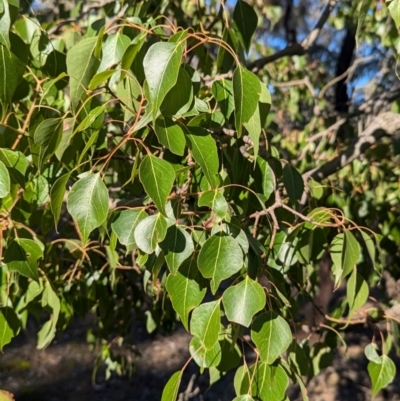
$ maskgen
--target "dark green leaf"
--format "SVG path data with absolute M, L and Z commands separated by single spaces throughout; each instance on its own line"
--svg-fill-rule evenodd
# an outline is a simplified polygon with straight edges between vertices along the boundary
M 211 208 L 213 212 L 219 219 L 223 219 L 227 216 L 229 209 L 228 204 L 224 197 L 217 189 L 213 191 L 207 191 L 201 194 L 198 200 L 198 206 L 200 207 L 205 206 Z
M 62 133 L 63 127 L 63 120 L 60 118 L 52 118 L 45 120 L 39 124 L 35 131 L 34 138 L 35 143 L 40 147 L 39 160 L 39 169 L 42 169 L 44 162 L 50 158 L 55 152 L 61 140 Z
M 353 313 L 358 309 L 364 305 L 368 298 L 369 294 L 369 288 L 367 283 L 362 276 L 358 273 L 356 269 L 355 269 L 350 276 L 347 282 L 347 296 L 349 307 L 348 319 L 350 319 Z
M 159 213 L 157 213 L 142 220 L 136 227 L 134 233 L 134 237 L 136 244 L 139 248 L 139 249 L 148 254 L 150 254 L 154 252 L 156 248 L 157 244 L 164 240 L 167 232 L 167 221 L 163 215 Z
M 154 126 L 154 130 L 160 143 L 166 147 L 172 152 L 178 155 L 182 156 L 184 153 L 186 145 L 185 135 L 180 125 L 171 119 L 167 117 L 160 117 L 156 119 Z
M 67 184 L 70 178 L 71 172 L 70 172 L 58 178 L 53 185 L 50 191 L 50 204 L 51 210 L 53 214 L 56 227 L 60 216 L 66 190 Z
M 139 172 L 139 176 L 145 190 L 152 200 L 160 212 L 166 216 L 165 204 L 173 186 L 175 178 L 175 173 L 171 164 L 164 160 L 148 154 L 141 162 Z
M 20 327 L 20 323 L 16 314 L 14 310 L 10 307 L 0 308 L 0 351 L 3 351 L 3 347 L 11 342 L 12 339 L 18 334 Z
M 226 79 L 222 79 L 214 82 L 212 86 L 212 92 L 219 106 L 221 111 L 226 119 L 228 120 L 234 109 L 233 86 L 231 81 Z
M 256 13 L 252 7 L 243 0 L 238 0 L 235 7 L 233 14 L 234 27 L 235 27 L 239 39 L 244 49 L 248 52 L 250 48 L 252 38 L 254 34 L 257 27 L 258 22 L 258 18 Z
M 292 204 L 295 204 L 297 200 L 301 199 L 302 195 L 304 191 L 304 182 L 302 177 L 300 173 L 293 167 L 289 164 L 286 164 L 283 170 L 283 179 L 286 190 Z

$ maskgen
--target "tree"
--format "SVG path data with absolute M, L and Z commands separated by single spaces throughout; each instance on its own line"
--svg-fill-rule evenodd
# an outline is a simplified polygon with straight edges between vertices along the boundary
M 125 365 L 113 352 L 113 343 L 128 341 L 132 319 L 144 319 L 148 331 L 173 329 L 177 320 L 193 335 L 189 351 L 201 370 L 208 369 L 213 383 L 229 370 L 235 369 L 236 400 L 283 400 L 290 381 L 298 383 L 307 400 L 306 382 L 323 368 L 321 346 L 330 353 L 343 343 L 339 331 L 352 324 L 368 324 L 374 333 L 366 350 L 373 395 L 390 383 L 397 373 L 389 352 L 398 349 L 398 305 L 365 304 L 384 269 L 397 279 L 399 274 L 398 138 L 400 119 L 398 113 L 400 91 L 394 71 L 400 21 L 398 0 L 376 5 L 367 0 L 349 3 L 332 0 L 322 7 L 319 1 L 308 2 L 315 25 L 310 30 L 304 12 L 305 1 L 284 10 L 273 2 L 114 1 L 63 7 L 41 14 L 22 15 L 17 0 L 0 1 L 0 96 L 1 108 L 0 189 L 2 224 L 0 349 L 10 342 L 26 324 L 28 317 L 49 316 L 38 334 L 38 349 L 49 345 L 58 331 L 65 329 L 75 314 L 96 313 L 98 324 L 95 341 L 103 345 L 99 359 L 115 361 L 107 367 L 121 373 Z M 347 290 L 331 311 L 317 302 L 320 286 L 319 271 L 333 278 L 332 287 Z M 304 321 L 300 313 L 306 302 L 314 304 L 314 315 L 307 323 L 311 330 L 321 330 L 321 341 L 313 345 L 296 341 L 296 333 Z M 169 379 L 161 399 L 176 400 L 184 368 Z M 263 38 L 267 24 L 277 43 L 287 43 L 283 50 L 273 49 Z M 250 343 L 257 361 L 248 364 L 242 345 Z M 356 38 L 360 55 L 349 64 Z M 303 22 L 298 33 L 291 24 L 294 18 Z M 342 51 L 329 50 L 330 42 Z M 346 61 L 336 68 L 331 61 Z M 348 33 L 341 48 L 343 29 Z M 372 70 L 375 78 L 365 83 Z M 381 329 L 386 320 L 391 330 Z M 373 51 L 379 56 L 361 56 Z

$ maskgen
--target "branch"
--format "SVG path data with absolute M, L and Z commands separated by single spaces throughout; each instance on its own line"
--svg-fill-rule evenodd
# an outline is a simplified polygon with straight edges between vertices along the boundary
M 370 124 L 348 148 L 332 160 L 321 166 L 311 170 L 303 174 L 303 179 L 313 178 L 314 180 L 319 181 L 338 171 L 359 157 L 374 144 L 378 142 L 383 136 L 392 136 L 396 131 L 400 130 L 400 115 L 392 112 L 386 112 L 375 117 L 371 124 Z
M 310 48 L 314 45 L 322 29 L 330 14 L 334 8 L 341 0 L 329 0 L 313 30 L 310 33 L 301 43 L 294 43 L 289 45 L 284 49 L 274 54 L 254 61 L 248 64 L 248 69 L 254 72 L 257 72 L 267 64 L 287 56 L 302 55 L 308 52 Z

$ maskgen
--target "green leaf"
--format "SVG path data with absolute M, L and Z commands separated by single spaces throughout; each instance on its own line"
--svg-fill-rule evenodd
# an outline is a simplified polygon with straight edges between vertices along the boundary
M 37 242 L 30 239 L 21 238 L 19 239 L 14 239 L 7 247 L 4 257 L 4 262 L 6 263 L 9 270 L 18 272 L 22 275 L 37 281 L 39 280 L 37 263 L 38 259 L 43 257 L 43 251 Z
M 9 169 L 10 178 L 23 187 L 25 183 L 25 177 L 26 171 L 29 165 L 28 161 L 24 154 L 18 151 L 14 151 L 9 149 L 0 149 L 0 161 Z
M 164 254 L 167 265 L 171 273 L 175 274 L 182 263 L 193 253 L 194 249 L 194 244 L 192 239 L 189 233 L 181 227 L 173 225 L 168 228 L 165 239 L 160 243 L 160 247 Z
M 207 191 L 201 194 L 198 200 L 198 206 L 200 207 L 205 206 L 211 208 L 213 212 L 220 219 L 224 219 L 227 215 L 229 211 L 229 207 L 227 202 L 222 194 L 217 189 L 212 191 Z
M 241 269 L 243 265 L 243 253 L 238 243 L 230 236 L 223 233 L 211 236 L 202 247 L 198 257 L 198 266 L 200 271 L 205 278 L 211 278 L 211 290 L 213 294 L 215 294 L 222 280 L 224 280 L 230 277 Z
M 302 195 L 304 191 L 304 182 L 302 177 L 300 173 L 294 167 L 289 164 L 286 164 L 283 170 L 283 181 L 288 195 L 292 204 L 295 204 L 297 200 L 301 199 Z
M 273 171 L 268 162 L 266 162 L 263 158 L 259 157 L 257 157 L 256 161 L 259 168 L 261 172 L 262 180 L 262 186 L 263 194 L 268 198 L 270 197 L 274 190 L 274 180 L 275 180 Z
M 394 379 L 396 375 L 396 367 L 393 361 L 386 355 L 382 355 L 380 358 L 382 363 L 376 363 L 371 360 L 368 364 L 368 370 L 372 383 L 372 398 L 381 390 L 391 383 Z
M 84 100 L 86 97 L 86 89 L 89 85 L 99 66 L 100 62 L 94 55 L 94 53 L 97 41 L 97 37 L 92 37 L 83 39 L 75 45 L 68 51 L 66 60 L 67 66 L 67 71 L 70 78 L 70 96 L 73 108 L 76 110 L 79 102 Z
M 0 43 L 5 46 L 9 51 L 10 47 L 10 42 L 9 33 L 11 25 L 11 21 L 10 14 L 9 5 L 7 0 L 0 0 L 1 9 L 0 14 Z
M 236 395 L 238 395 L 249 392 L 249 384 L 251 379 L 250 376 L 250 371 L 248 368 L 247 364 L 241 366 L 236 370 L 234 378 L 234 387 Z
M 189 350 L 191 355 L 199 367 L 204 368 L 209 368 L 213 366 L 217 366 L 221 361 L 221 349 L 218 340 L 215 344 L 211 350 L 207 350 L 201 340 L 197 337 L 193 337 L 189 345 Z
M 213 82 L 212 88 L 212 92 L 219 106 L 221 111 L 226 119 L 228 120 L 234 109 L 233 87 L 232 80 L 222 79 Z
M 118 217 L 111 225 L 112 229 L 117 236 L 120 243 L 126 246 L 128 252 L 133 250 L 137 247 L 134 235 L 135 230 L 139 223 L 144 220 L 148 216 L 144 209 L 137 209 L 135 210 L 125 210 L 120 213 Z
M 174 170 L 170 163 L 164 160 L 148 154 L 141 162 L 139 170 L 139 177 L 147 194 L 148 194 L 160 212 L 166 216 L 165 204 L 174 184 L 175 176 Z
M 16 314 L 14 310 L 10 307 L 0 308 L 0 351 L 3 351 L 3 347 L 11 342 L 12 339 L 18 334 L 20 327 L 20 323 Z
M 289 379 L 287 374 L 283 367 L 279 365 L 270 366 L 266 363 L 258 363 L 255 370 L 253 383 L 252 384 L 252 395 L 257 397 L 263 401 L 282 401 L 284 397 L 289 384 Z
M 186 144 L 185 136 L 181 126 L 168 117 L 160 117 L 156 119 L 154 126 L 154 130 L 158 139 L 161 144 L 169 149 L 173 153 L 178 155 L 183 156 L 185 150 Z
M 2 77 L 0 80 L 0 101 L 6 104 L 10 103 L 15 91 L 20 83 L 25 69 L 25 64 L 17 57 L 10 51 L 4 46 L 0 45 L 0 76 Z
M 241 395 L 236 397 L 231 401 L 254 401 L 254 399 L 249 395 Z
M 155 119 L 158 111 L 165 97 L 169 91 L 177 82 L 184 46 L 184 41 L 178 43 L 164 42 L 159 42 L 152 45 L 147 52 L 143 62 L 144 71 L 149 89 L 150 100 L 153 108 L 152 113 L 153 119 Z
M 118 64 L 121 60 L 125 52 L 129 46 L 131 42 L 129 38 L 117 31 L 116 33 L 109 36 L 107 38 L 103 44 L 102 49 L 102 57 L 100 65 L 98 68 L 98 73 L 106 70 L 114 65 Z
M 154 252 L 156 248 L 157 244 L 164 240 L 167 232 L 167 221 L 163 215 L 159 213 L 157 213 L 142 220 L 137 226 L 134 232 L 134 238 L 139 249 L 148 254 L 150 254 Z
M 229 321 L 237 323 L 249 328 L 253 316 L 259 311 L 264 308 L 266 300 L 265 292 L 260 284 L 246 276 L 244 280 L 238 284 L 227 289 L 223 295 L 222 300 L 226 315 Z
M 233 21 L 239 41 L 240 41 L 244 49 L 248 52 L 250 48 L 252 38 L 256 30 L 258 22 L 258 18 L 256 13 L 252 7 L 244 1 L 238 0 L 234 9 L 233 16 Z
M 365 19 L 366 16 L 372 2 L 372 0 L 362 0 L 359 13 L 358 14 L 358 20 L 357 29 L 355 37 L 356 38 L 357 48 L 359 45 L 359 41 L 363 27 L 364 27 Z M 390 10 L 390 5 L 389 8 Z
M 259 316 L 253 323 L 251 329 L 251 338 L 256 345 L 260 353 L 261 361 L 271 364 L 288 348 L 292 340 L 292 335 L 289 324 L 281 317 L 274 312 L 270 311 Z
M 186 127 L 185 132 L 192 155 L 195 160 L 200 166 L 207 180 L 213 189 L 217 186 L 217 175 L 219 167 L 219 163 L 218 152 L 215 140 L 214 140 L 209 132 L 203 128 L 199 127 Z
M 193 310 L 191 319 L 190 324 L 190 331 L 193 335 L 198 337 L 204 345 L 206 350 L 211 350 L 218 341 L 218 337 L 220 328 L 220 301 L 214 301 L 212 302 L 204 303 Z
M 7 196 L 10 191 L 10 176 L 8 171 L 6 167 L 3 162 L 0 161 L 0 198 L 5 198 L 3 197 Z
M 107 188 L 101 178 L 100 174 L 89 174 L 75 183 L 72 187 L 67 199 L 67 208 L 77 224 L 81 234 L 83 243 L 86 244 L 88 240 L 90 233 L 101 225 L 107 218 L 109 207 L 109 198 Z
M 183 263 L 176 274 L 169 274 L 166 283 L 166 288 L 170 296 L 173 307 L 178 314 L 186 330 L 188 330 L 188 318 L 190 311 L 197 307 L 203 299 L 206 293 L 206 287 L 201 283 L 203 281 L 196 264 L 196 259 L 193 257 Z
M 165 386 L 163 390 L 162 397 L 161 401 L 176 401 L 183 372 L 182 370 L 175 372 L 170 378 Z
M 388 8 L 391 15 L 394 21 L 397 28 L 400 28 L 400 0 L 393 0 L 388 4 Z M 387 0 L 386 3 L 388 3 Z M 363 6 L 365 6 L 364 3 Z M 363 0 L 365 1 L 367 0 Z
M 167 116 L 179 116 L 187 112 L 190 108 L 192 104 L 193 100 L 193 87 L 191 79 L 188 73 L 182 66 L 179 70 L 178 78 L 176 83 L 167 94 L 164 99 L 160 107 L 162 115 Z
M 242 126 L 250 120 L 257 108 L 261 93 L 261 83 L 256 75 L 240 66 L 235 69 L 233 76 L 233 87 L 235 111 L 235 125 L 239 138 L 242 134 Z
M 376 364 L 380 364 L 382 363 L 381 358 L 378 354 L 377 351 L 377 345 L 374 343 L 369 343 L 365 348 L 365 355 L 369 361 L 375 362 Z
M 358 309 L 364 305 L 368 298 L 369 294 L 369 288 L 367 283 L 362 276 L 358 273 L 356 269 L 354 269 L 347 282 L 347 296 L 349 307 L 348 319 L 350 319 L 353 313 Z
M 62 206 L 66 189 L 71 173 L 72 172 L 67 172 L 69 173 L 65 174 L 57 179 L 51 188 L 50 193 L 50 205 L 52 213 L 54 217 L 55 224 L 56 228 L 60 217 Z
M 60 118 L 51 118 L 43 121 L 39 124 L 35 131 L 34 136 L 34 140 L 36 144 L 40 147 L 39 160 L 39 169 L 42 169 L 44 163 L 56 152 L 57 148 L 60 143 L 62 134 L 63 126 L 63 120 Z

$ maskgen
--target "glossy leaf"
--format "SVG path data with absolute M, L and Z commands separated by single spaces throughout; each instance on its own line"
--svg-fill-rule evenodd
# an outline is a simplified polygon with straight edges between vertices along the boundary
M 242 133 L 242 126 L 250 120 L 257 108 L 261 93 L 261 84 L 256 75 L 240 66 L 235 69 L 233 76 L 233 87 L 235 111 L 235 124 L 238 135 L 240 137 Z
M 178 394 L 180 384 L 182 377 L 183 372 L 181 370 L 176 372 L 170 377 L 170 378 L 165 386 L 163 390 L 161 401 L 176 401 Z
M 147 193 L 153 201 L 160 213 L 166 215 L 165 206 L 168 197 L 172 189 L 175 178 L 175 173 L 173 168 L 167 161 L 158 158 L 152 155 L 148 155 L 141 161 L 139 172 L 140 181 L 142 182 L 143 186 Z
M 206 293 L 206 288 L 202 282 L 203 280 L 197 267 L 195 258 L 190 258 L 183 263 L 175 274 L 169 274 L 166 283 L 166 288 L 169 294 L 174 309 L 178 314 L 186 330 L 188 330 L 188 321 L 189 313 L 201 303 Z
M 219 168 L 219 161 L 216 143 L 212 137 L 205 129 L 198 127 L 188 127 L 185 133 L 188 143 L 190 149 L 194 159 L 199 164 L 212 188 L 215 188 L 217 184 L 217 180 L 216 176 Z
M 202 342 L 206 350 L 211 350 L 215 345 L 218 341 L 218 338 L 220 326 L 220 301 L 214 301 L 212 302 L 204 303 L 199 306 L 193 310 L 191 319 L 190 324 L 190 331 L 193 335 L 198 337 Z
M 156 248 L 157 244 L 164 240 L 167 232 L 167 222 L 165 218 L 162 214 L 158 213 L 147 217 L 140 222 L 136 227 L 134 233 L 134 239 L 139 249 L 148 254 L 150 254 L 154 252 Z
M 112 229 L 117 236 L 120 243 L 126 246 L 128 252 L 133 250 L 137 247 L 134 235 L 135 230 L 139 223 L 147 217 L 147 214 L 144 209 L 137 209 L 133 210 L 126 210 L 122 211 L 118 217 L 111 225 Z
M 288 348 L 292 340 L 292 334 L 288 323 L 281 317 L 274 312 L 270 311 L 271 312 L 264 313 L 255 319 L 251 327 L 251 337 L 259 350 L 261 359 L 264 362 L 271 364 Z
M 102 52 L 102 57 L 100 65 L 98 68 L 99 72 L 103 71 L 120 62 L 126 50 L 130 44 L 130 39 L 125 35 L 118 32 L 109 36 L 108 36 L 103 45 Z
M 9 5 L 7 0 L 1 0 L 0 3 L 1 7 L 0 14 L 0 43 L 5 46 L 5 47 L 8 51 L 10 48 L 10 42 L 9 33 L 11 25 L 11 21 L 10 14 Z
M 244 49 L 248 52 L 250 48 L 252 38 L 256 30 L 258 22 L 258 17 L 252 6 L 242 0 L 238 0 L 234 9 L 233 16 L 234 26 L 238 35 L 238 37 Z
M 6 167 L 3 162 L 0 161 L 0 198 L 4 198 L 10 191 L 10 176 L 8 171 Z
M 150 99 L 153 108 L 152 113 L 153 119 L 155 119 L 162 102 L 169 91 L 177 82 L 181 60 L 183 52 L 183 43 L 158 42 L 152 45 L 148 51 L 143 61 L 144 72 L 148 83 Z
M 246 278 L 237 285 L 229 287 L 224 293 L 222 299 L 223 304 L 226 315 L 229 321 L 237 323 L 247 327 L 249 327 L 253 317 L 259 311 L 264 308 L 266 300 L 265 292 L 260 284 L 246 276 Z
M 4 262 L 6 263 L 9 270 L 18 272 L 22 275 L 37 281 L 39 279 L 38 272 L 38 260 L 43 257 L 43 250 L 39 244 L 31 239 L 20 238 L 12 240 L 8 246 L 4 256 Z
M 165 239 L 160 243 L 160 247 L 164 254 L 167 265 L 171 273 L 176 273 L 179 267 L 187 258 L 191 256 L 194 250 L 194 244 L 190 234 L 185 230 L 181 227 L 174 225 L 168 228 Z
M 372 395 L 373 397 L 383 388 L 390 384 L 394 379 L 396 375 L 396 367 L 393 361 L 386 355 L 382 355 L 380 358 L 380 364 L 370 361 L 368 365 L 368 370 L 372 383 Z
M 198 259 L 198 266 L 200 271 L 205 278 L 211 278 L 211 290 L 213 294 L 215 294 L 222 280 L 224 280 L 230 277 L 241 269 L 243 265 L 243 254 L 239 245 L 232 237 L 225 234 L 218 234 L 210 237 L 204 244 L 201 249 Z
M 102 224 L 107 218 L 109 207 L 109 198 L 107 189 L 99 174 L 89 174 L 76 182 L 72 187 L 68 195 L 67 202 L 67 209 L 77 223 L 84 244 L 86 243 L 91 232 Z

